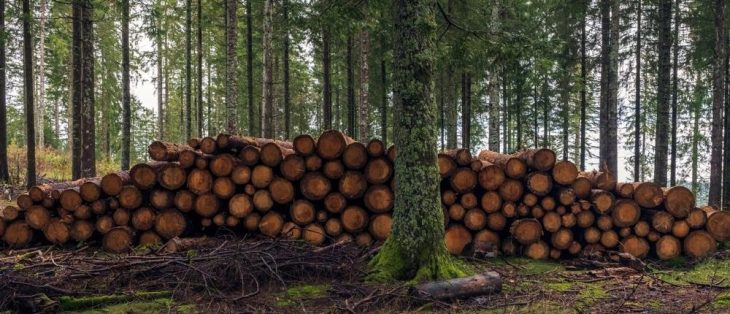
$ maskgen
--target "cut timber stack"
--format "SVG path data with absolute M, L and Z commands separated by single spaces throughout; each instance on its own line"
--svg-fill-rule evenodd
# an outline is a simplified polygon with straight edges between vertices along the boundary
M 102 177 L 36 186 L 17 199 L 17 205 L 0 210 L 0 234 L 6 246 L 17 248 L 46 243 L 61 245 L 77 242 L 99 243 L 110 252 L 125 252 L 137 245 L 158 244 L 175 237 L 214 234 L 219 230 L 304 240 L 315 245 L 338 241 L 351 241 L 364 246 L 385 240 L 390 233 L 394 199 L 393 186 L 395 149 L 376 139 L 360 144 L 338 131 L 326 131 L 316 140 L 308 135 L 301 135 L 289 142 L 224 134 L 189 141 L 185 145 L 156 141 L 148 145 L 152 162 L 134 165 L 130 170 L 108 174 Z M 651 254 L 665 260 L 683 254 L 699 258 L 714 252 L 718 241 L 730 240 L 730 213 L 695 208 L 694 195 L 684 187 L 663 188 L 653 183 L 618 183 L 611 173 L 597 171 L 580 173 L 571 161 L 556 161 L 555 153 L 547 149 L 526 150 L 510 155 L 483 150 L 475 157 L 466 148 L 439 153 L 438 162 L 441 178 L 441 195 L 446 223 L 445 244 L 452 254 L 489 251 L 524 255 L 534 258 L 557 258 L 598 250 L 621 250 L 642 258 Z

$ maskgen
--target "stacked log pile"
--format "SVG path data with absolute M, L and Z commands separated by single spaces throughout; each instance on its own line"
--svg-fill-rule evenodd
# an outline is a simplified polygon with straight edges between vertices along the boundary
M 17 205 L 0 210 L 0 234 L 6 246 L 20 248 L 39 243 L 65 244 L 83 242 L 99 242 L 109 252 L 125 252 L 137 245 L 158 244 L 175 237 L 213 234 L 219 231 L 301 239 L 316 245 L 347 240 L 365 246 L 385 240 L 390 233 L 393 202 L 395 149 L 376 139 L 360 144 L 339 131 L 325 131 L 317 140 L 308 135 L 301 135 L 289 142 L 224 134 L 189 141 L 186 145 L 155 141 L 149 147 L 150 163 L 137 164 L 130 169 L 95 178 L 36 186 L 17 199 Z M 706 256 L 715 250 L 717 242 L 730 240 L 730 213 L 695 208 L 694 195 L 683 186 L 664 189 L 653 183 L 618 183 L 611 173 L 597 171 L 580 173 L 571 161 L 556 161 L 554 152 L 547 149 L 524 150 L 511 156 L 483 150 L 477 157 L 464 148 L 439 154 L 438 162 L 442 183 L 441 191 L 446 223 L 445 244 L 452 255 L 476 251 L 498 251 L 504 254 L 523 254 L 532 258 L 558 258 L 595 250 L 621 250 L 642 258 L 652 253 L 664 260 L 683 254 L 694 257 Z

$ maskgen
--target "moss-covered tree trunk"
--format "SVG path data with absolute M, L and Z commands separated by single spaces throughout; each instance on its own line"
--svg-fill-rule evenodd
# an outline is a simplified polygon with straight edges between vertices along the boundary
M 395 143 L 398 148 L 398 155 L 395 167 L 396 189 L 394 216 L 392 233 L 376 257 L 371 262 L 372 272 L 371 279 L 378 280 L 428 279 L 455 277 L 463 274 L 447 252 L 443 241 L 444 219 L 440 206 L 439 177 L 436 161 L 437 133 L 436 109 L 432 96 L 432 76 L 435 54 L 433 43 L 435 26 L 434 1 L 422 0 L 394 0 L 395 25 L 393 82 L 395 113 Z

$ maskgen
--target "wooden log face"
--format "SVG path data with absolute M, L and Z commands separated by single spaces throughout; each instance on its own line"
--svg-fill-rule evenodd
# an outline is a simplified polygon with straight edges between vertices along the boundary
M 209 218 L 213 217 L 217 213 L 219 209 L 219 201 L 217 197 L 211 193 L 200 195 L 195 199 L 194 209 L 196 213 L 202 217 Z
M 191 211 L 194 207 L 195 200 L 196 196 L 195 194 L 187 190 L 180 190 L 175 194 L 174 203 L 175 207 L 179 210 L 183 212 L 187 212 Z
M 297 200 L 290 206 L 290 217 L 293 222 L 301 226 L 305 226 L 313 222 L 315 219 L 316 212 L 313 204 L 306 200 Z
M 64 209 L 68 211 L 73 211 L 82 204 L 82 199 L 77 187 L 76 189 L 68 189 L 63 191 L 60 195 L 59 202 Z M 27 206 L 26 209 L 31 206 Z
M 316 144 L 314 140 L 310 135 L 302 134 L 293 139 L 293 148 L 298 155 L 303 156 L 307 156 L 311 155 L 315 152 L 315 148 Z
M 490 230 L 499 231 L 503 230 L 506 227 L 507 221 L 505 217 L 502 213 L 497 212 L 495 213 L 491 213 L 487 215 L 487 226 Z
M 79 192 L 82 199 L 86 202 L 91 202 L 95 201 L 101 197 L 102 191 L 98 180 L 94 180 L 85 182 L 79 186 Z
M 131 218 L 132 226 L 137 230 L 145 231 L 150 229 L 155 225 L 156 212 L 152 209 L 148 207 L 141 207 L 133 212 Z
M 432 282 L 421 284 L 412 289 L 411 294 L 425 299 L 448 300 L 476 296 L 492 294 L 496 294 L 501 291 L 502 283 L 501 277 L 496 272 L 486 272 L 486 273 L 464 278 L 460 278 L 438 282 Z
M 512 179 L 508 179 L 500 186 L 499 190 L 499 194 L 503 200 L 513 202 L 518 202 L 524 191 L 524 188 L 521 182 L 517 180 Z
M 345 135 L 341 132 L 336 130 L 328 130 L 321 134 L 317 142 L 316 149 L 317 154 L 322 158 L 328 160 L 336 159 L 342 155 L 348 145 L 349 144 L 355 141 Z
M 240 185 L 244 185 L 249 183 L 251 179 L 252 172 L 250 167 L 246 166 L 237 166 L 232 170 L 231 175 L 231 179 L 235 184 Z M 283 163 L 282 166 L 283 168 Z
M 713 211 L 709 216 L 706 223 L 706 229 L 708 232 L 715 240 L 723 242 L 726 241 L 730 241 L 730 212 L 724 211 Z
M 390 161 L 384 158 L 374 158 L 367 163 L 364 173 L 366 179 L 368 183 L 373 184 L 383 184 L 387 183 L 390 179 L 393 173 L 393 167 Z
M 343 233 L 342 232 L 342 225 L 339 219 L 337 218 L 332 218 L 328 219 L 325 225 L 325 230 L 327 234 L 334 237 L 338 236 Z
M 211 160 L 209 164 L 209 168 L 211 172 L 214 176 L 219 177 L 229 176 L 235 167 L 236 163 L 232 155 L 225 153 L 227 154 L 223 154 L 217 155 Z
M 274 202 L 268 190 L 259 190 L 254 193 L 253 198 L 254 208 L 261 212 L 266 212 L 270 210 L 273 206 Z
M 463 167 L 457 169 L 454 174 L 450 178 L 451 188 L 458 193 L 466 193 L 472 190 L 476 186 L 477 182 L 477 174 L 469 168 Z
M 75 220 L 71 226 L 70 233 L 71 238 L 78 242 L 86 241 L 91 238 L 93 234 L 95 229 L 94 225 L 90 222 L 85 220 Z
M 706 214 L 703 210 L 696 208 L 692 210 L 691 210 L 686 219 L 687 222 L 692 229 L 698 229 L 704 227 L 707 220 L 707 218 Z
M 228 177 L 220 177 L 215 179 L 212 190 L 215 195 L 219 198 L 223 200 L 227 200 L 231 198 L 236 192 L 236 186 L 234 182 Z
M 481 169 L 478 173 L 478 181 L 480 186 L 485 190 L 489 191 L 498 190 L 499 186 L 503 184 L 506 178 L 505 174 L 501 167 L 495 165 L 491 165 Z
M 154 225 L 155 232 L 165 239 L 170 239 L 182 235 L 186 228 L 187 223 L 183 215 L 179 212 L 175 210 L 164 210 L 157 215 L 155 220 Z
M 326 239 L 326 233 L 324 229 L 321 225 L 315 223 L 309 225 L 304 228 L 303 233 L 303 239 L 313 245 L 321 245 Z
M 393 208 L 394 202 L 394 195 L 392 191 L 388 186 L 382 185 L 371 185 L 368 189 L 364 197 L 364 201 L 366 208 L 375 213 L 384 213 L 389 211 Z
M 331 160 L 333 161 L 328 161 L 324 163 L 323 170 L 323 174 L 328 178 L 334 180 L 341 178 L 345 171 L 343 163 L 338 160 Z
M 552 179 L 547 173 L 543 172 L 532 172 L 528 174 L 526 180 L 528 189 L 534 194 L 539 196 L 543 196 L 548 194 L 552 189 Z
M 556 163 L 552 170 L 552 176 L 556 183 L 567 186 L 572 184 L 578 176 L 578 169 L 574 163 L 567 160 L 563 160 Z
M 70 228 L 68 224 L 64 223 L 57 219 L 52 219 L 48 224 L 43 230 L 43 234 L 47 240 L 54 244 L 63 244 L 67 242 L 70 238 Z
M 480 209 L 474 209 L 474 208 L 467 211 L 464 216 L 464 223 L 467 228 L 474 231 L 478 231 L 482 229 L 486 226 L 487 222 L 487 215 Z
M 680 186 L 676 186 L 666 190 L 664 193 L 664 198 L 663 202 L 665 210 L 677 218 L 684 218 L 688 216 L 690 211 L 695 208 L 695 198 L 693 193 L 687 188 Z
M 657 211 L 652 217 L 652 225 L 653 229 L 663 234 L 670 233 L 672 229 L 674 222 L 674 217 L 668 213 L 663 211 Z
M 684 240 L 684 251 L 686 255 L 692 258 L 699 258 L 703 257 L 708 256 L 716 251 L 717 247 L 717 243 L 715 239 L 708 233 L 704 231 L 700 230 L 696 230 L 691 232 Z
M 315 172 L 311 172 L 306 174 L 300 182 L 300 190 L 305 197 L 310 200 L 314 200 L 314 201 L 323 199 L 331 190 L 331 181 L 325 177 L 320 173 Z
M 510 229 L 510 232 L 515 240 L 524 245 L 530 244 L 535 242 L 539 240 L 543 233 L 542 231 L 543 229 L 541 224 L 537 220 L 533 219 L 521 219 L 523 220 L 518 220 L 513 223 Z
M 456 169 L 457 165 L 453 158 L 447 155 L 443 154 L 439 154 L 437 159 L 439 172 L 441 178 L 447 178 L 451 176 Z
M 656 243 L 656 253 L 660 260 L 668 260 L 677 257 L 681 254 L 682 250 L 682 245 L 680 241 L 676 238 L 670 235 L 663 235 Z
M 650 248 L 648 243 L 645 239 L 638 237 L 634 236 L 630 236 L 622 240 L 621 243 L 620 248 L 622 252 L 630 254 L 635 257 L 640 259 L 644 258 L 648 255 Z
M 248 215 L 253 212 L 254 206 L 250 196 L 246 194 L 235 194 L 229 201 L 228 209 L 230 214 L 235 217 L 242 218 L 246 217 Z
M 641 207 L 646 208 L 654 208 L 662 204 L 663 198 L 664 193 L 659 185 L 655 183 L 649 182 L 635 184 L 634 195 L 634 199 Z
M 550 171 L 554 166 L 556 161 L 556 157 L 555 152 L 549 149 L 543 148 L 541 149 L 530 149 L 514 154 L 518 157 L 522 159 L 526 162 L 529 167 L 535 169 L 539 171 Z
M 389 236 L 391 232 L 392 224 L 392 217 L 387 214 L 381 214 L 373 217 L 369 225 L 369 231 L 372 236 L 375 240 L 382 241 L 386 240 Z
M 126 252 L 130 250 L 133 244 L 133 240 L 132 233 L 128 228 L 124 227 L 117 227 L 112 229 L 104 235 L 103 239 L 102 244 L 105 250 L 112 253 L 122 253 Z
M 128 209 L 133 209 L 137 208 L 142 205 L 143 200 L 143 196 L 139 189 L 132 185 L 124 186 L 118 197 L 119 203 L 121 207 Z
M 584 177 L 577 177 L 572 184 L 572 187 L 578 199 L 588 199 L 590 196 L 592 185 L 588 179 Z
M 379 157 L 385 155 L 386 151 L 386 146 L 382 140 L 378 139 L 371 139 L 366 146 L 367 148 L 368 155 L 372 157 Z
M 498 212 L 502 207 L 502 200 L 498 193 L 493 191 L 490 191 L 483 194 L 480 200 L 480 205 L 483 210 L 488 213 Z
M 353 142 L 347 146 L 343 153 L 341 158 L 342 162 L 347 169 L 357 170 L 362 169 L 367 164 L 368 160 L 368 154 L 366 146 L 361 143 L 357 142 Z
M 573 240 L 573 234 L 571 230 L 566 228 L 562 228 L 552 234 L 551 239 L 551 243 L 553 247 L 559 250 L 563 250 L 567 249 L 572 244 Z
M 174 206 L 175 194 L 170 191 L 160 189 L 156 189 L 151 192 L 149 198 L 150 203 L 154 208 L 161 209 L 169 208 Z
M 448 227 L 444 235 L 444 239 L 447 250 L 450 254 L 455 255 L 460 255 L 464 250 L 472 241 L 472 236 L 470 232 L 464 227 L 461 225 L 455 224 Z
M 631 227 L 639 221 L 641 214 L 641 210 L 639 206 L 632 200 L 626 199 L 622 199 L 617 201 L 615 207 L 611 213 L 613 220 L 615 226 L 620 228 L 625 227 Z
M 205 194 L 211 191 L 213 182 L 213 178 L 210 172 L 206 170 L 198 169 L 193 169 L 189 174 L 187 180 L 187 186 L 190 191 L 197 195 Z
M 343 194 L 346 198 L 350 199 L 354 199 L 362 197 L 366 191 L 367 187 L 367 181 L 365 177 L 362 173 L 354 171 L 347 171 L 344 176 L 340 179 L 339 184 L 339 192 Z
M 543 260 L 548 258 L 550 253 L 550 249 L 546 242 L 540 240 L 536 242 L 531 243 L 526 246 L 524 254 L 528 257 L 532 259 L 539 260 Z
M 25 213 L 25 221 L 30 228 L 37 230 L 42 230 L 50 223 L 51 219 L 50 212 L 45 208 L 41 206 L 35 205 L 27 209 Z
M 334 192 L 327 195 L 324 200 L 325 209 L 332 214 L 336 214 L 341 212 L 347 205 L 347 201 L 345 196 L 338 192 Z
M 303 158 L 297 155 L 292 154 L 285 157 L 280 166 L 280 172 L 285 179 L 292 181 L 298 181 L 304 176 L 306 169 L 305 163 Z
M 275 212 L 269 212 L 262 217 L 258 225 L 259 231 L 263 234 L 269 237 L 275 237 L 280 234 L 283 227 L 284 223 L 283 217 L 279 214 Z
M 273 179 L 273 171 L 271 167 L 263 165 L 258 165 L 253 168 L 251 181 L 254 187 L 261 189 L 262 188 L 266 188 L 270 184 Z
M 178 164 L 173 163 L 169 163 L 160 169 L 157 175 L 157 180 L 159 185 L 169 190 L 176 190 L 184 186 L 187 178 L 187 174 L 183 168 Z
M 358 206 L 348 206 L 343 212 L 341 216 L 341 220 L 343 227 L 347 232 L 354 233 L 361 231 L 367 226 L 368 220 L 368 215 L 366 211 L 362 208 Z
M 239 157 L 244 165 L 249 166 L 253 166 L 259 163 L 260 155 L 260 150 L 258 147 L 252 146 L 248 146 L 239 152 Z

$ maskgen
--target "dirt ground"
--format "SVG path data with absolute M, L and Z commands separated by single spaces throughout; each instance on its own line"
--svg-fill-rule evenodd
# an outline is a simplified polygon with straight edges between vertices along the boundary
M 418 312 L 520 313 L 730 313 L 730 250 L 724 248 L 711 258 L 701 261 L 677 260 L 661 263 L 651 261 L 640 265 L 616 262 L 600 257 L 582 258 L 558 262 L 529 260 L 515 257 L 464 260 L 474 272 L 495 271 L 502 275 L 503 285 L 501 294 L 446 302 L 410 297 L 408 284 L 377 284 L 364 282 L 367 260 L 375 252 L 348 245 L 336 245 L 316 249 L 297 241 L 223 238 L 207 238 L 204 246 L 178 252 L 163 248 L 140 248 L 128 255 L 110 255 L 91 247 L 43 247 L 18 251 L 0 251 L 0 311 L 107 313 L 188 313 L 211 312 L 304 313 L 375 312 L 383 313 Z

